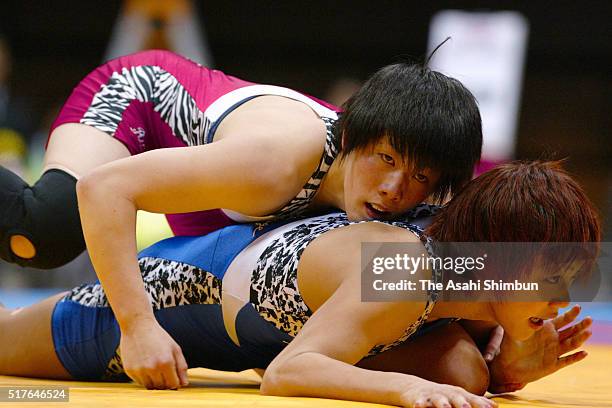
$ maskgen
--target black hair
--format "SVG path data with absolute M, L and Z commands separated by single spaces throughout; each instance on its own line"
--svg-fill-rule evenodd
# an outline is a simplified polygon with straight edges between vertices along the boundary
M 457 80 L 430 69 L 423 64 L 399 63 L 384 67 L 375 73 L 343 106 L 344 111 L 337 124 L 335 134 L 338 141 L 342 140 L 342 159 L 351 152 L 371 147 L 386 136 L 392 147 L 417 169 L 429 168 L 442 172 L 433 198 L 441 202 L 449 193 L 454 194 L 471 179 L 474 168 L 480 157 L 482 142 L 482 130 L 480 113 L 474 96 Z

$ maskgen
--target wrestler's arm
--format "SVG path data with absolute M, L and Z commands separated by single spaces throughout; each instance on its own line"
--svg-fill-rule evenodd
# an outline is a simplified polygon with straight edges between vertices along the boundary
M 255 134 L 245 137 L 228 138 L 205 146 L 156 150 L 113 162 L 99 168 L 79 181 L 77 189 L 83 231 L 93 265 L 104 288 L 122 331 L 121 348 L 127 375 L 149 388 L 175 388 L 186 383 L 186 366 L 179 347 L 156 322 L 148 299 L 145 294 L 136 258 L 135 223 L 136 210 L 140 209 L 152 212 L 173 213 L 216 208 L 228 208 L 251 215 L 266 214 L 281 206 L 295 195 L 301 186 L 294 168 L 300 160 L 298 156 L 308 150 L 299 144 L 300 136 L 292 144 L 268 134 Z
M 323 292 L 333 289 L 331 296 L 320 305 L 296 337 L 277 357 L 268 367 L 263 378 L 261 392 L 266 395 L 319 397 L 362 401 L 404 406 L 426 405 L 428 399 L 439 407 L 448 402 L 459 408 L 467 403 L 474 407 L 489 407 L 496 404 L 484 398 L 471 394 L 459 387 L 437 384 L 414 376 L 399 373 L 368 370 L 353 366 L 359 361 L 377 344 L 387 344 L 400 337 L 406 328 L 420 316 L 425 306 L 425 302 L 361 302 L 360 248 L 361 240 L 358 234 L 348 228 L 342 228 L 328 234 L 324 242 L 317 242 L 319 238 L 309 245 L 301 258 L 298 276 L 312 273 L 315 278 L 318 274 L 344 277 L 336 284 L 332 279 L 319 282 Z M 400 231 L 399 236 L 392 236 L 390 241 L 406 240 L 415 242 L 415 236 L 406 231 Z M 317 296 L 311 293 L 306 300 L 309 305 L 317 304 Z M 428 271 L 419 271 L 416 278 L 426 279 L 430 275 Z M 383 241 L 380 236 L 373 235 L 371 241 L 378 242 Z M 303 279 L 299 279 L 300 287 L 303 293 L 302 283 L 309 284 Z M 316 271 L 309 271 L 310 267 L 317 267 Z

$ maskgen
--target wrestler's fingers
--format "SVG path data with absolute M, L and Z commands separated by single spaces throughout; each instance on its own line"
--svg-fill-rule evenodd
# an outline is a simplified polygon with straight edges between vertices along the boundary
M 555 371 L 556 371 L 563 368 L 578 362 L 582 360 L 587 357 L 588 353 L 585 351 L 580 351 L 573 354 L 559 358 L 556 366 Z
M 169 362 L 160 367 L 159 371 L 162 381 L 162 389 L 170 389 L 177 390 L 181 385 L 180 379 L 177 372 L 176 366 L 177 366 L 175 357 Z
M 145 387 L 146 389 L 150 390 L 155 389 L 155 383 L 153 379 L 152 379 L 147 375 L 140 375 L 131 377 L 132 378 L 138 383 Z
M 436 408 L 450 408 L 451 406 L 449 400 L 446 396 L 442 395 L 438 395 L 436 396 L 432 396 L 431 398 L 432 406 Z
M 456 394 L 449 397 L 450 404 L 454 407 L 461 408 L 469 407 L 471 406 L 463 395 L 459 394 Z
M 559 355 L 562 355 L 573 350 L 574 350 L 584 344 L 584 342 L 592 335 L 592 331 L 586 330 L 574 336 L 567 339 L 560 343 L 559 351 Z
M 189 385 L 188 375 L 187 370 L 188 370 L 188 366 L 185 359 L 180 347 L 174 351 L 176 366 L 176 374 L 180 382 L 180 386 L 185 387 Z
M 160 374 L 162 378 L 163 385 L 160 389 L 166 389 L 177 390 L 180 385 L 180 381 L 178 376 L 175 370 L 171 366 L 169 369 L 163 370 Z
M 147 382 L 151 385 L 146 387 L 149 389 L 156 389 L 160 390 L 163 389 L 167 389 L 165 382 L 163 373 L 163 369 L 159 369 L 153 370 L 149 370 L 146 375 L 148 378 Z
M 488 343 L 483 354 L 485 361 L 491 362 L 494 358 L 499 352 L 504 334 L 503 326 L 499 325 L 494 328 L 491 332 L 490 338 Z
M 580 312 L 582 306 L 578 305 L 574 305 L 574 306 L 562 314 L 552 319 L 554 325 L 557 330 L 560 329 L 574 321 Z
M 591 325 L 593 321 L 591 317 L 587 317 L 578 323 L 563 330 L 559 331 L 559 341 L 563 341 L 570 337 L 571 337 L 584 330 L 588 329 Z
M 155 387 L 154 383 L 150 380 L 149 379 L 145 380 L 143 379 L 141 383 L 139 380 L 139 384 L 143 385 L 146 389 L 151 390 L 155 389 Z

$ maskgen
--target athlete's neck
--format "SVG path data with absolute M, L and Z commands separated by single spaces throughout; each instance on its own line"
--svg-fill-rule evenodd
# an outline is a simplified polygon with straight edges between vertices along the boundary
M 313 201 L 313 204 L 318 207 L 332 207 L 344 210 L 345 208 L 344 195 L 344 186 L 345 162 L 340 160 L 338 156 L 333 162 L 324 178 L 322 179 L 321 184 Z

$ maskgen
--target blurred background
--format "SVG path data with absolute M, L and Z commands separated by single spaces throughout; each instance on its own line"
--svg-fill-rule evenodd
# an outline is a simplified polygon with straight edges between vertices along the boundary
M 567 158 L 566 167 L 579 179 L 602 214 L 607 241 L 612 240 L 612 109 L 612 37 L 610 27 L 612 10 L 608 2 L 458 1 L 415 2 L 411 1 L 192 1 L 42 1 L 22 0 L 1 2 L 0 23 L 0 163 L 34 180 L 40 172 L 48 128 L 64 100 L 82 77 L 109 58 L 146 48 L 170 48 L 201 63 L 251 81 L 286 86 L 340 104 L 374 71 L 384 65 L 408 59 L 422 60 L 446 35 L 454 37 L 435 54 L 431 64 L 465 82 L 480 100 L 487 138 L 504 133 L 503 149 L 492 149 L 485 162 L 495 163 L 509 159 Z M 19 288 L 67 288 L 95 278 L 85 255 L 58 271 L 30 271 L 0 263 L 0 296 L 23 295 Z M 141 246 L 169 233 L 157 217 L 139 220 Z

